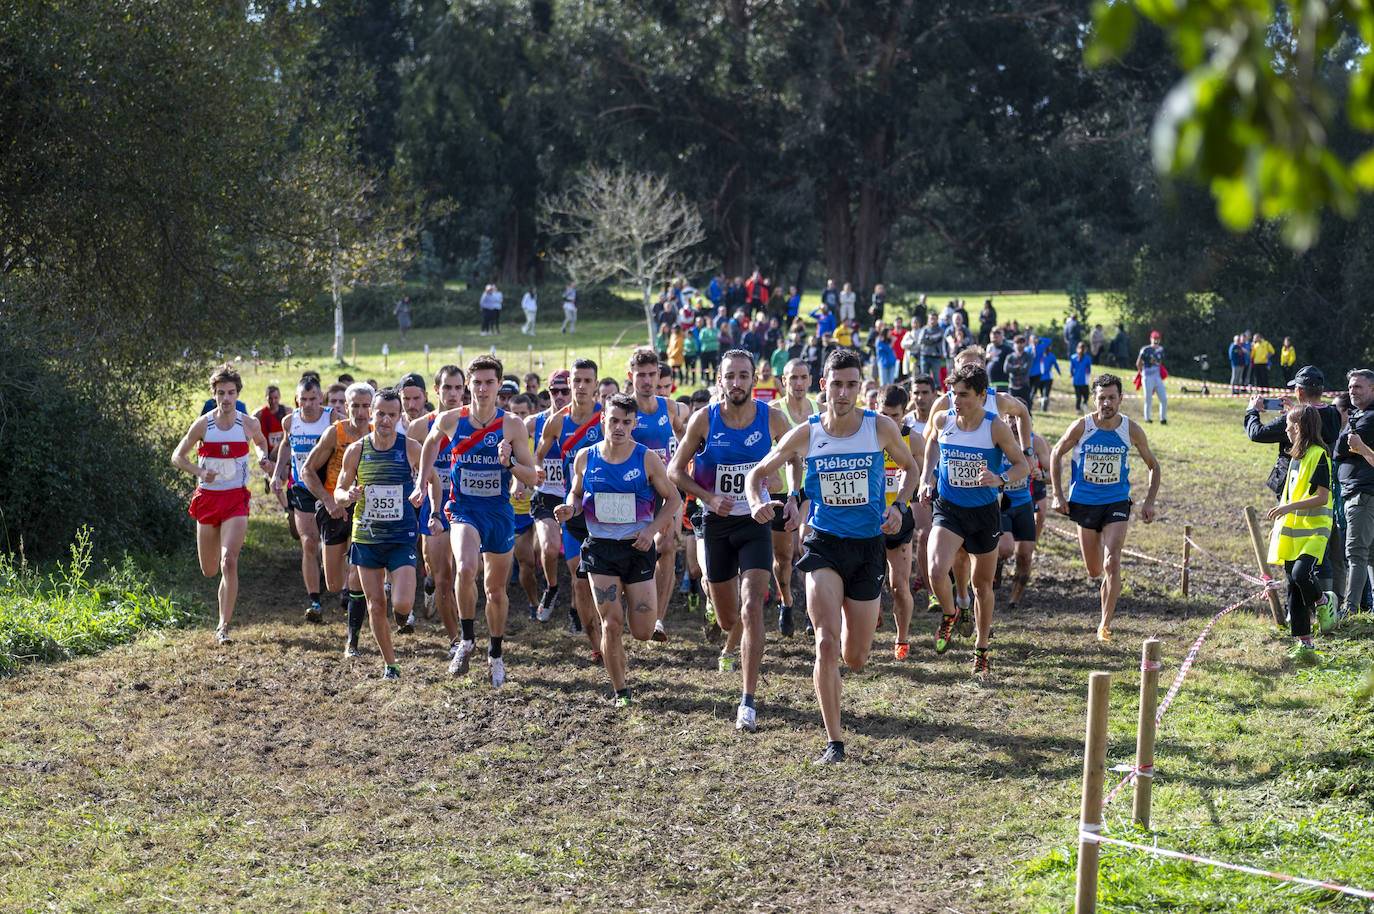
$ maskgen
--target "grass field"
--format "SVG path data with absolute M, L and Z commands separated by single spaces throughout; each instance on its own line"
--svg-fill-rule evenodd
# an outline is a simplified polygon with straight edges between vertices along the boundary
M 1175 568 L 1131 558 L 1111 645 L 1093 640 L 1097 608 L 1070 540 L 1048 533 L 1024 604 L 996 617 L 991 681 L 972 682 L 966 643 L 939 657 L 923 636 L 906 662 L 891 660 L 891 623 L 878 633 L 869 667 L 843 676 L 851 763 L 822 771 L 808 766 L 825 742 L 811 688 L 811 646 L 770 632 L 759 694 L 760 732 L 742 737 L 731 729 L 739 675 L 718 673 L 699 621 L 678 604 L 669 614 L 670 643 L 630 647 L 634 709 L 615 713 L 603 672 L 586 661 L 586 640 L 527 620 L 515 588 L 506 651 L 510 682 L 496 693 L 480 677 L 447 678 L 442 630 L 430 622 L 398 641 L 405 679 L 383 684 L 377 655 L 342 661 L 343 618 L 333 607 L 323 627 L 304 624 L 298 559 L 280 514 L 266 503 L 250 522 L 234 647 L 216 647 L 208 620 L 197 630 L 162 630 L 88 658 L 29 665 L 0 691 L 0 817 L 0 910 L 535 910 L 1066 911 L 1071 905 L 1087 672 L 1113 671 L 1108 765 L 1132 756 L 1140 640 L 1153 635 L 1165 641 L 1164 686 L 1215 611 L 1255 589 L 1197 556 L 1192 597 L 1180 597 Z M 1321 641 L 1322 668 L 1294 672 L 1265 610 L 1253 603 L 1219 622 L 1159 731 L 1153 833 L 1133 832 L 1124 795 L 1107 814 L 1107 832 L 1289 873 L 1374 888 L 1374 710 L 1358 695 L 1367 679 L 1374 626 L 1366 616 Z M 1272 503 L 1262 484 L 1273 452 L 1244 440 L 1236 401 L 1174 399 L 1167 427 L 1146 426 L 1165 470 L 1157 523 L 1133 526 L 1130 547 L 1152 556 L 1177 559 L 1186 522 L 1209 552 L 1253 572 L 1240 509 Z M 1360 911 L 1356 900 L 1105 848 L 1100 906 L 1103 911 Z M 399 375 L 418 350 L 366 357 L 360 334 L 357 374 Z M 579 332 L 578 355 L 600 343 L 604 359 L 621 327 L 607 322 Z M 1072 418 L 1063 393 L 1037 425 L 1051 440 Z M 295 376 L 269 364 L 250 376 L 252 384 Z M 476 334 L 434 335 L 450 348 Z M 928 632 L 935 620 L 918 610 L 915 627 Z

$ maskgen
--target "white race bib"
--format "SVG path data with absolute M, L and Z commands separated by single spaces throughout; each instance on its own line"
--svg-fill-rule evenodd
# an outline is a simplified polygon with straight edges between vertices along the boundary
M 738 501 L 745 499 L 745 481 L 747 473 L 756 465 L 751 463 L 717 465 L 716 471 L 715 492 L 727 495 Z
M 636 506 L 634 493 L 605 492 L 594 494 L 594 507 L 597 518 L 600 522 L 610 524 L 630 524 L 636 522 Z
M 464 469 L 461 476 L 460 494 L 479 497 L 498 497 L 502 495 L 502 488 L 501 484 L 502 470 L 468 470 Z
M 1086 451 L 1083 456 L 1082 473 L 1085 482 L 1098 485 L 1113 485 L 1119 483 L 1121 478 L 1124 453 L 1093 451 Z
M 900 479 L 901 469 L 894 467 L 888 467 L 884 469 L 885 477 L 885 492 L 892 493 L 900 490 Z
M 397 484 L 390 485 L 374 484 L 365 486 L 364 499 L 365 504 L 363 520 L 372 522 L 397 521 L 403 518 L 402 492 L 404 486 Z
M 565 483 L 563 462 L 561 458 L 546 457 L 544 460 L 544 467 L 546 484 L 552 486 L 563 487 Z
M 952 487 L 965 488 L 982 487 L 981 476 L 983 471 L 986 467 L 986 461 L 981 458 L 948 458 L 947 463 L 947 475 Z
M 836 507 L 845 506 L 860 506 L 868 503 L 868 469 L 836 471 L 824 471 L 819 473 L 821 500 L 824 505 Z
M 223 483 L 234 480 L 238 475 L 241 468 L 237 458 L 207 457 L 200 458 L 201 467 L 205 470 L 215 472 L 216 478 L 209 484 Z

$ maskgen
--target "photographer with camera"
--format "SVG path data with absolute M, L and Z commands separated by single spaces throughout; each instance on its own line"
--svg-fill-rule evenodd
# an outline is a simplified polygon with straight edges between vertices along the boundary
M 1317 367 L 1309 365 L 1300 369 L 1288 386 L 1295 388 L 1295 396 L 1276 399 L 1259 396 L 1253 397 L 1245 414 L 1244 421 L 1246 432 L 1252 442 L 1267 444 L 1278 444 L 1278 454 L 1265 485 L 1280 499 L 1283 493 L 1291 462 L 1290 441 L 1286 431 L 1287 412 L 1290 407 L 1298 405 L 1310 405 L 1316 408 L 1321 420 L 1321 443 L 1329 450 L 1335 445 L 1340 435 L 1343 422 L 1340 412 L 1333 406 L 1323 403 L 1324 375 Z M 1324 582 L 1323 589 L 1330 589 L 1329 583 L 1336 571 L 1331 563 L 1343 563 L 1343 558 L 1339 548 L 1332 548 L 1336 538 L 1328 541 L 1327 553 L 1318 571 L 1318 578 Z M 1278 410 L 1280 414 L 1270 422 L 1263 421 L 1262 412 Z

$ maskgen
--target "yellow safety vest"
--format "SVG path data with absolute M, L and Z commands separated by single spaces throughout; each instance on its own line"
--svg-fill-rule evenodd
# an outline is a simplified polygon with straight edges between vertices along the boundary
M 1283 514 L 1275 519 L 1269 546 L 1268 563 L 1275 564 L 1293 560 L 1304 554 L 1320 559 L 1324 556 L 1333 521 L 1333 502 L 1329 487 L 1325 506 Z M 1312 495 L 1311 479 L 1319 463 L 1325 460 L 1330 469 L 1329 457 L 1322 447 L 1312 444 L 1300 460 L 1291 461 L 1281 503 L 1303 500 Z

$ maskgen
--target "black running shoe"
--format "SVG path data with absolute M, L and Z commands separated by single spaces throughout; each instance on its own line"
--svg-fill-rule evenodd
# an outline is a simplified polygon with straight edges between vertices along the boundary
M 778 627 L 779 633 L 786 638 L 790 638 L 794 635 L 795 629 L 795 625 L 793 619 L 793 610 L 791 606 L 783 605 L 779 605 Z
M 584 627 L 575 609 L 570 608 L 569 612 L 570 628 L 572 634 L 579 635 L 584 633 Z
M 844 748 L 842 744 L 830 743 L 823 754 L 811 763 L 816 766 L 840 763 L 846 761 L 846 756 Z
M 390 664 L 385 667 L 384 679 L 389 680 L 399 680 L 401 677 L 399 664 Z

